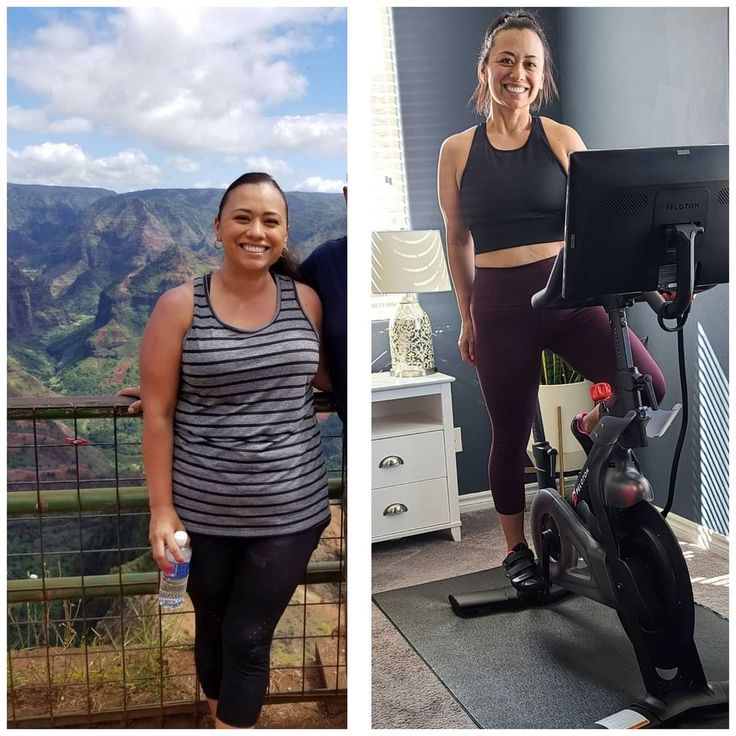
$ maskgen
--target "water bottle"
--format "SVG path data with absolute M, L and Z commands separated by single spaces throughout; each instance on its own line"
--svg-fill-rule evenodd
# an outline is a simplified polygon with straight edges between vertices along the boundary
M 166 547 L 165 552 L 167 560 L 171 563 L 171 567 L 165 572 L 160 573 L 159 603 L 162 609 L 177 609 L 183 605 L 187 584 L 191 555 L 191 548 L 188 543 L 188 537 L 185 531 L 177 531 L 173 536 L 185 561 L 181 563 L 176 562 L 170 550 Z

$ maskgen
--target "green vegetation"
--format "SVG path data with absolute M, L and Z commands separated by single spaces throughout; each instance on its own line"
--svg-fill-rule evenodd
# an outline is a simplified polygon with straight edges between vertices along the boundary
M 216 267 L 221 256 L 213 247 L 212 221 L 221 195 L 221 190 L 154 190 L 116 194 L 107 190 L 66 187 L 44 187 L 9 184 L 8 189 L 8 318 L 9 352 L 17 363 L 9 376 L 10 395 L 27 395 L 28 375 L 52 391 L 63 394 L 108 394 L 137 381 L 136 359 L 139 341 L 152 307 L 164 291 Z M 290 211 L 290 244 L 301 259 L 322 241 L 342 235 L 346 230 L 346 208 L 341 194 L 287 193 Z
M 542 357 L 542 365 L 540 379 L 541 385 L 560 385 L 580 382 L 584 380 L 582 375 L 574 370 L 561 358 L 550 350 L 544 350 Z

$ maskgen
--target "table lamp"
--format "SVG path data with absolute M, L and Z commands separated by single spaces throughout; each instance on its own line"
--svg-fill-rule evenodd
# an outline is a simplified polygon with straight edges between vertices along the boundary
M 439 230 L 405 230 L 372 232 L 372 290 L 374 294 L 402 294 L 401 300 L 389 322 L 389 339 L 391 359 L 391 375 L 397 377 L 412 377 L 428 375 L 436 371 L 432 340 L 432 330 L 429 318 L 418 302 L 417 293 L 452 290 Z

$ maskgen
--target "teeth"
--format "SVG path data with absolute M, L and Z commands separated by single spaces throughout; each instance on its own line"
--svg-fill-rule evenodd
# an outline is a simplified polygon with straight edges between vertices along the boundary
M 257 253 L 263 253 L 268 249 L 264 246 L 250 245 L 245 244 L 240 246 L 244 250 L 248 252 Z
M 506 85 L 506 89 L 507 89 L 512 92 L 517 93 L 521 93 L 526 91 L 526 88 L 518 86 Z

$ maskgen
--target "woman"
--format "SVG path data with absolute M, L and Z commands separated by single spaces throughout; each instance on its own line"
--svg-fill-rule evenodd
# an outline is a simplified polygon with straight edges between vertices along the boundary
M 191 538 L 192 556 L 188 589 L 196 614 L 195 659 L 198 675 L 218 727 L 252 727 L 258 718 L 268 682 L 270 645 L 275 627 L 298 584 L 302 581 L 309 558 L 330 518 L 326 471 L 312 401 L 312 386 L 329 387 L 319 363 L 320 301 L 313 290 L 287 276 L 288 210 L 284 194 L 270 175 L 250 172 L 233 182 L 224 194 L 213 226 L 223 251 L 223 264 L 214 272 L 170 290 L 160 298 L 148 322 L 141 345 L 141 393 L 144 406 L 143 451 L 151 509 L 150 538 L 154 559 L 161 570 L 169 567 L 164 548 L 181 558 L 172 535 L 185 529 Z
M 463 360 L 476 366 L 492 425 L 493 436 L 489 462 L 490 487 L 508 547 L 503 563 L 512 584 L 520 593 L 533 593 L 542 588 L 543 580 L 526 541 L 523 527 L 525 450 L 536 404 L 542 350 L 549 347 L 590 380 L 612 382 L 615 362 L 607 316 L 601 307 L 538 312 L 529 305 L 532 294 L 544 287 L 558 251 L 563 247 L 564 212 L 569 154 L 586 148 L 573 128 L 530 114 L 556 95 L 550 49 L 538 17 L 522 9 L 500 16 L 486 31 L 477 66 L 478 83 L 473 98 L 486 122 L 447 138 L 441 148 L 438 173 L 438 195 L 445 225 L 449 262 L 462 321 L 459 346 Z M 631 333 L 634 361 L 642 373 L 651 373 L 658 401 L 665 393 L 664 377 L 639 340 Z M 598 409 L 575 418 L 574 431 L 583 441 L 598 419 Z

